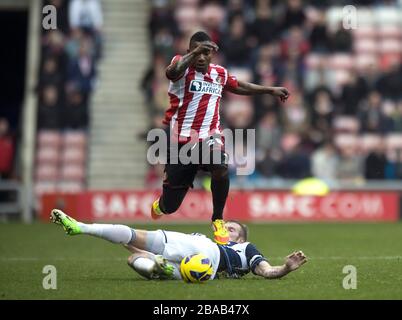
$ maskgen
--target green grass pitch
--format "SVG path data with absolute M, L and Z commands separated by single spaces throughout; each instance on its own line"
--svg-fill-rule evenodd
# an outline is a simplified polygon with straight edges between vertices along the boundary
M 402 223 L 351 224 L 250 224 L 250 239 L 264 254 L 272 264 L 281 264 L 284 256 L 295 250 L 302 249 L 310 260 L 299 270 L 279 280 L 266 280 L 250 274 L 239 280 L 215 280 L 201 285 L 189 284 L 179 281 L 146 281 L 131 270 L 126 263 L 129 252 L 123 248 L 99 239 L 87 236 L 70 237 L 65 235 L 60 227 L 52 224 L 42 224 L 24 225 L 12 223 L 0 225 L 0 299 L 197 299 L 362 299 L 402 299 Z M 211 236 L 210 228 L 206 223 L 196 225 L 137 225 L 138 228 L 155 229 L 159 228 L 185 232 L 201 232 Z M 44 265 L 54 265 L 57 270 L 57 290 L 43 290 L 42 281 L 45 276 L 42 272 Z M 357 289 L 345 290 L 341 285 L 346 274 L 342 273 L 344 265 L 354 265 L 357 269 Z

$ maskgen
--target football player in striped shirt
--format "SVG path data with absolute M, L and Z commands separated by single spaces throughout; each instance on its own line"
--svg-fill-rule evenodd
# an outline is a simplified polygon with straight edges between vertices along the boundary
M 166 70 L 166 75 L 170 82 L 168 93 L 170 100 L 170 106 L 166 112 L 164 122 L 170 126 L 170 144 L 168 151 L 162 195 L 153 204 L 151 210 L 152 219 L 158 219 L 164 215 L 174 213 L 180 206 L 186 194 L 193 183 L 197 171 L 201 169 L 211 173 L 211 188 L 213 203 L 212 223 L 214 230 L 214 240 L 219 244 L 227 244 L 229 240 L 229 234 L 223 219 L 223 211 L 229 191 L 228 158 L 224 146 L 224 139 L 221 132 L 219 110 L 222 93 L 226 91 L 241 95 L 269 94 L 278 97 L 284 102 L 289 96 L 288 90 L 283 87 L 267 87 L 238 80 L 234 75 L 229 74 L 226 68 L 211 63 L 212 54 L 217 51 L 218 47 L 205 32 L 200 31 L 195 33 L 190 40 L 188 52 L 185 56 L 175 56 Z M 178 157 L 182 148 L 187 148 L 197 155 L 200 161 L 187 163 L 183 163 L 182 158 Z

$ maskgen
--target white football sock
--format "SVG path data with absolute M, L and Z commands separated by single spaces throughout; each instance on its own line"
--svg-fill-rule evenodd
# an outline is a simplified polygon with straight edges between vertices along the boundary
M 135 239 L 135 231 L 127 226 L 123 225 L 111 224 L 86 224 L 79 222 L 78 223 L 82 233 L 85 234 L 96 236 L 114 243 L 128 244 Z

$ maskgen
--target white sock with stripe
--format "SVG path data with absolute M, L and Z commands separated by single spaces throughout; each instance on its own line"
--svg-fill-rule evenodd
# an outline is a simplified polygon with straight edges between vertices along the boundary
M 136 238 L 135 231 L 129 227 L 124 225 L 112 224 L 85 224 L 78 221 L 78 225 L 80 228 L 82 233 L 95 236 L 109 241 L 115 243 L 127 244 Z

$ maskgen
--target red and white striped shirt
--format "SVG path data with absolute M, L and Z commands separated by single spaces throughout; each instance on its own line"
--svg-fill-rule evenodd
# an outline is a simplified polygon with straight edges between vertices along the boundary
M 198 139 L 203 139 L 215 133 L 221 133 L 219 109 L 221 97 L 224 89 L 229 87 L 236 88 L 238 84 L 236 77 L 230 75 L 224 67 L 210 63 L 207 73 L 204 74 L 195 70 L 193 67 L 188 67 L 182 76 L 177 79 L 169 79 L 170 83 L 168 92 L 170 99 L 170 107 L 165 114 L 164 124 L 170 124 L 171 131 L 179 135 L 179 141 L 184 141 L 189 138 L 192 134 L 196 133 Z M 182 57 L 178 55 L 172 59 L 171 64 L 175 63 Z

